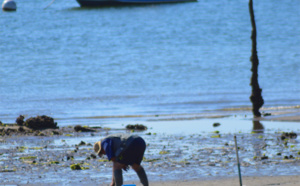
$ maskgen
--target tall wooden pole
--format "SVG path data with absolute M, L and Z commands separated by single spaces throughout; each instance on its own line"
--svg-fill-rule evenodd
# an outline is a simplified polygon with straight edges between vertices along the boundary
M 241 174 L 240 165 L 238 153 L 238 149 L 236 136 L 234 136 L 235 146 L 236 151 L 237 163 L 238 167 L 239 179 L 240 186 L 242 186 L 242 178 Z
M 259 86 L 258 79 L 258 68 L 259 62 L 257 54 L 256 28 L 255 18 L 254 14 L 253 5 L 253 1 L 251 0 L 249 0 L 249 9 L 251 21 L 252 29 L 252 33 L 251 37 L 252 43 L 252 54 L 250 59 L 252 63 L 252 67 L 251 69 L 252 73 L 251 82 L 250 84 L 252 88 L 252 93 L 250 97 L 250 99 L 252 103 L 252 111 L 254 115 L 254 117 L 260 117 L 261 115 L 260 111 L 258 110 L 263 106 L 264 102 L 264 101 L 261 94 L 262 90 Z

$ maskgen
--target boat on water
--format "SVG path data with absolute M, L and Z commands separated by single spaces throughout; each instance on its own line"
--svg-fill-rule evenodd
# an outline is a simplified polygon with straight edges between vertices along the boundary
M 76 0 L 80 5 L 82 7 L 86 7 L 103 6 L 119 5 L 140 4 L 151 4 L 168 3 L 172 3 L 185 2 L 198 1 L 196 0 Z

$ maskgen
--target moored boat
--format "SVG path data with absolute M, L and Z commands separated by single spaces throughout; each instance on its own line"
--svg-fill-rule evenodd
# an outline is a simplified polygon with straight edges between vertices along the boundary
M 151 4 L 166 3 L 170 3 L 185 2 L 198 1 L 196 0 L 77 0 L 81 7 L 85 7 L 102 6 L 118 5 L 135 4 Z

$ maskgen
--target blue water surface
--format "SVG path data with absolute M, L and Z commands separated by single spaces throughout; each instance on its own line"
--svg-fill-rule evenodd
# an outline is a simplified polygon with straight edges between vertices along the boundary
M 0 121 L 12 123 L 21 113 L 27 117 L 46 114 L 60 120 L 60 124 L 78 124 L 77 118 L 109 118 L 113 120 L 122 116 L 197 113 L 226 108 L 242 108 L 252 106 L 249 98 L 251 91 L 250 83 L 251 27 L 247 0 L 201 0 L 197 2 L 151 5 L 92 8 L 81 8 L 75 0 L 57 0 L 48 8 L 44 9 L 50 2 L 39 0 L 17 1 L 17 12 L 0 12 Z M 262 89 L 266 107 L 296 106 L 300 104 L 300 1 L 296 0 L 276 1 L 266 0 L 264 1 L 254 1 L 254 5 L 258 35 L 259 75 L 259 82 Z

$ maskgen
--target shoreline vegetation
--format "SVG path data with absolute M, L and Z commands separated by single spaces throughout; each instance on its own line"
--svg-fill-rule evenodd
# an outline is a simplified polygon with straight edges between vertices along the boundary
M 23 122 L 17 119 L 15 124 L 0 123 L 0 174 L 4 175 L 0 184 L 36 185 L 47 185 L 58 184 L 63 182 L 67 185 L 93 184 L 108 185 L 110 181 L 110 165 L 107 160 L 96 157 L 92 149 L 92 145 L 95 140 L 110 133 L 124 132 L 131 133 L 137 133 L 146 139 L 148 149 L 145 155 L 143 163 L 149 176 L 150 184 L 154 186 L 184 185 L 188 186 L 205 185 L 238 185 L 238 181 L 235 158 L 234 146 L 232 142 L 233 134 L 219 132 L 217 127 L 223 124 L 225 117 L 233 116 L 236 111 L 230 110 L 231 114 L 209 116 L 206 118 L 218 118 L 220 123 L 214 123 L 215 131 L 198 134 L 171 135 L 149 132 L 149 127 L 142 124 L 129 125 L 118 128 L 97 127 L 80 125 L 61 127 L 49 117 L 41 116 L 47 121 L 54 125 L 49 128 L 44 128 L 38 124 L 34 124 L 34 118 L 29 118 Z M 292 132 L 284 131 L 272 131 L 248 133 L 239 133 L 239 147 L 242 171 L 243 185 L 300 185 L 300 173 L 298 169 L 300 162 L 300 154 L 299 131 Z M 264 121 L 293 122 L 297 124 L 300 120 L 299 107 L 291 109 L 271 110 L 265 110 L 265 115 L 260 118 L 252 118 L 253 121 Z M 137 178 L 128 173 L 124 177 L 125 183 L 139 185 Z M 182 127 L 192 119 L 200 122 L 204 117 L 190 117 L 180 118 L 175 119 L 182 121 Z M 169 116 L 168 122 L 173 123 Z M 34 130 L 33 125 L 39 126 Z M 158 119 L 155 123 L 159 123 Z

